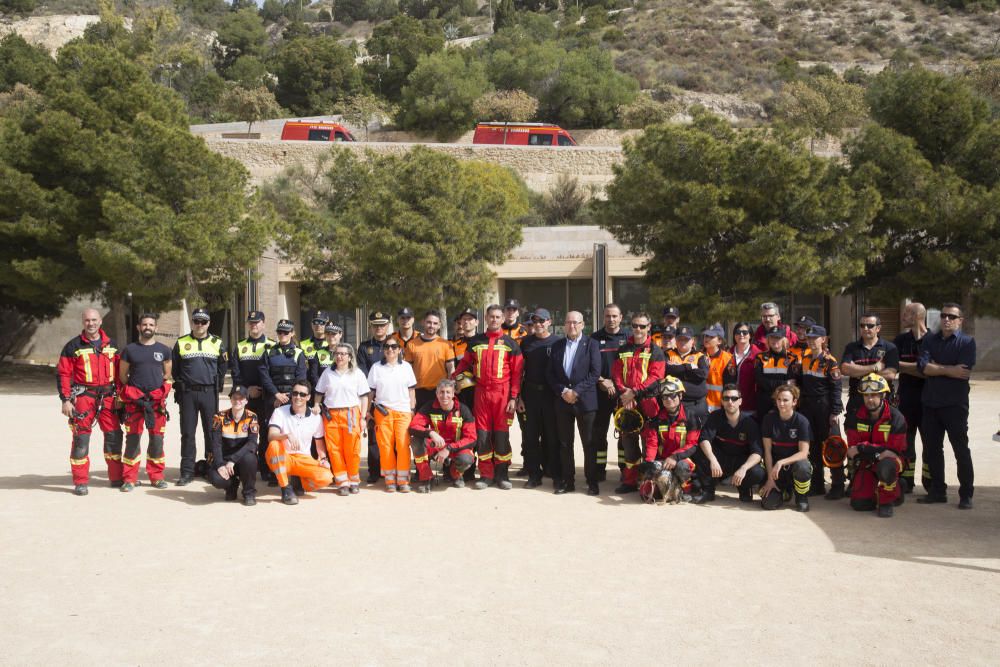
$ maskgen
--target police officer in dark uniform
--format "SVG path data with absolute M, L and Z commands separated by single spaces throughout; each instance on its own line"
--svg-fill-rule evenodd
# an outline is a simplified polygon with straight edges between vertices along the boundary
M 276 326 L 277 341 L 266 352 L 259 367 L 260 378 L 265 391 L 265 412 L 264 423 L 269 423 L 271 415 L 276 408 L 288 403 L 290 399 L 289 394 L 295 382 L 307 380 L 307 370 L 305 352 L 293 342 L 294 325 L 290 320 L 281 319 Z
M 318 350 L 326 348 L 325 326 L 330 322 L 329 316 L 325 311 L 319 310 L 315 310 L 311 322 L 313 333 L 311 337 L 302 340 L 297 344 L 304 354 L 307 367 L 311 364 L 315 357 Z
M 266 337 L 264 332 L 265 314 L 257 310 L 248 312 L 247 321 L 247 337 L 237 343 L 231 356 L 231 373 L 233 384 L 245 387 L 247 391 L 247 408 L 261 419 L 265 414 L 265 397 L 259 370 L 264 354 L 276 342 Z M 258 448 L 258 470 L 270 471 L 266 464 L 264 450 L 267 448 Z
M 372 337 L 362 342 L 358 347 L 356 359 L 358 367 L 366 376 L 371 368 L 376 364 L 381 362 L 384 356 L 384 348 L 388 339 L 388 328 L 390 321 L 388 314 L 377 310 L 369 314 L 368 321 Z M 376 484 L 380 477 L 380 458 L 373 421 L 368 421 L 368 473 L 367 484 Z
M 556 480 L 560 479 L 559 441 L 556 426 L 555 396 L 546 378 L 553 344 L 562 338 L 549 332 L 552 317 L 547 309 L 537 308 L 532 315 L 532 332 L 520 342 L 524 361 L 521 394 L 518 401 L 517 409 L 524 417 L 523 441 L 524 463 L 528 478 L 525 488 L 536 488 L 542 484 L 543 473 Z
M 880 337 L 881 323 L 879 316 L 864 313 L 859 320 L 860 336 L 858 340 L 848 343 L 841 358 L 841 373 L 850 378 L 848 402 L 845 410 L 845 414 L 854 414 L 861 406 L 863 402 L 862 394 L 858 390 L 861 378 L 870 373 L 877 373 L 891 384 L 897 377 L 899 370 L 899 352 L 894 344 Z
M 608 448 L 608 434 L 613 414 L 617 407 L 617 393 L 611 374 L 612 365 L 617 357 L 618 349 L 627 342 L 628 332 L 621 326 L 623 314 L 618 304 L 610 303 L 604 307 L 604 327 L 590 335 L 598 342 L 601 358 L 601 374 L 597 382 L 598 408 L 595 414 L 592 437 L 593 447 L 596 451 L 599 481 L 606 481 L 606 468 Z M 619 468 L 624 469 L 623 452 L 619 457 Z
M 343 329 L 339 325 L 328 322 L 325 326 L 324 330 L 325 336 L 325 346 L 316 349 L 314 357 L 308 361 L 308 378 L 311 385 L 315 387 L 321 374 L 335 362 L 333 353 L 337 343 L 341 341 L 343 334 Z
M 180 405 L 181 449 L 180 477 L 175 484 L 185 486 L 192 481 L 196 471 L 196 432 L 200 415 L 206 456 L 210 447 L 212 421 L 218 409 L 218 395 L 224 384 L 228 356 L 221 339 L 208 331 L 210 320 L 209 312 L 203 308 L 196 308 L 191 315 L 192 332 L 177 339 L 172 351 L 172 367 L 175 380 L 175 400 Z

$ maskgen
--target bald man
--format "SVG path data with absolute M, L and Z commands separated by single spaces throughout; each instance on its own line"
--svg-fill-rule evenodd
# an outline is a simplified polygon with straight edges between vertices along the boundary
M 122 466 L 121 457 L 123 441 L 119 418 L 114 410 L 115 386 L 119 363 L 119 349 L 102 328 L 102 317 L 96 309 L 88 308 L 82 312 L 82 333 L 64 345 L 57 366 L 57 388 L 62 407 L 62 414 L 68 419 L 72 435 L 70 460 L 75 494 L 81 496 L 88 495 L 89 473 L 89 444 L 93 426 L 96 420 L 104 435 L 104 456 L 108 469 L 108 477 L 112 487 L 122 486 Z
M 897 336 L 893 342 L 899 350 L 899 377 L 898 389 L 899 409 L 907 423 L 907 432 L 906 467 L 902 474 L 902 479 L 905 493 L 912 493 L 915 483 L 916 437 L 920 429 L 923 411 L 921 396 L 925 381 L 924 376 L 917 366 L 922 342 L 928 331 L 926 323 L 926 307 L 920 302 L 911 302 L 902 310 L 901 323 L 907 330 Z M 922 475 L 923 487 L 929 491 L 929 470 L 924 466 Z

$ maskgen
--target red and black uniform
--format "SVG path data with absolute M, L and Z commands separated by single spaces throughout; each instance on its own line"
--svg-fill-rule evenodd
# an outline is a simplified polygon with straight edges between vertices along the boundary
M 831 416 L 843 413 L 842 392 L 842 376 L 837 359 L 827 352 L 821 352 L 817 357 L 810 348 L 801 358 L 801 391 L 798 409 L 810 422 L 811 434 L 809 459 L 813 467 L 812 489 L 824 489 L 824 467 L 822 459 L 822 444 L 831 434 Z M 843 489 L 844 479 L 842 469 L 831 469 L 831 481 L 833 486 Z
M 899 368 L 899 352 L 895 345 L 891 342 L 878 338 L 872 347 L 866 347 L 862 339 L 846 344 L 840 363 L 851 363 L 863 366 L 868 366 L 881 362 L 884 368 L 891 368 L 898 372 Z M 849 377 L 849 391 L 846 411 L 849 415 L 859 406 L 863 404 L 862 395 L 857 391 L 861 378 Z
M 772 396 L 774 390 L 780 386 L 796 380 L 800 374 L 800 365 L 795 356 L 788 352 L 776 353 L 769 349 L 758 354 L 754 361 L 754 374 L 756 389 L 757 418 L 759 422 L 774 408 Z
M 509 437 L 509 429 L 513 416 L 507 412 L 507 405 L 510 400 L 517 398 L 520 393 L 523 363 L 523 357 L 518 343 L 501 330 L 487 331 L 471 338 L 464 356 L 453 374 L 453 378 L 467 370 L 472 371 L 476 381 L 473 412 L 477 431 L 477 450 L 481 478 L 493 481 L 495 469 L 500 480 L 506 480 L 512 453 Z
M 859 453 L 854 459 L 857 465 L 851 483 L 851 506 L 858 511 L 873 510 L 879 505 L 892 504 L 903 497 L 898 480 L 906 465 L 906 421 L 902 414 L 884 399 L 881 406 L 873 417 L 862 403 L 859 408 L 848 413 L 844 424 L 849 447 L 858 447 Z M 888 449 L 896 453 L 898 458 L 876 456 Z
M 95 341 L 88 339 L 85 332 L 69 341 L 63 348 L 57 366 L 57 390 L 61 401 L 74 401 L 74 412 L 69 421 L 72 437 L 70 460 L 74 485 L 86 485 L 89 480 L 89 443 L 95 420 L 104 434 L 104 454 L 110 482 L 119 482 L 122 478 L 121 456 L 123 440 L 119 418 L 114 409 L 119 361 L 119 348 L 101 328 Z
M 724 410 L 718 410 L 710 414 L 700 432 L 699 437 L 701 442 L 708 441 L 711 446 L 711 450 L 722 471 L 722 478 L 730 477 L 745 463 L 752 454 L 758 454 L 763 461 L 763 450 L 761 442 L 759 426 L 750 412 L 741 412 L 735 425 L 731 425 Z M 711 467 L 708 456 L 699 448 L 693 457 L 696 464 L 697 473 L 703 489 L 710 494 L 714 494 L 716 481 L 711 474 Z M 762 462 L 748 469 L 740 486 L 740 498 L 750 500 L 753 486 L 763 485 L 767 476 Z
M 417 409 L 410 423 L 411 442 L 418 479 L 422 482 L 429 482 L 432 478 L 430 459 L 435 456 L 443 449 L 447 449 L 448 455 L 445 465 L 451 480 L 457 480 L 473 465 L 475 454 L 474 449 L 477 438 L 475 419 L 470 409 L 455 399 L 451 411 L 445 411 L 436 398 Z M 432 431 L 441 436 L 446 443 L 444 447 L 439 446 L 428 437 Z
M 696 468 L 692 457 L 697 450 L 700 434 L 700 425 L 686 414 L 684 406 L 680 406 L 677 413 L 672 415 L 664 408 L 653 418 L 645 423 L 641 433 L 643 442 L 645 461 L 663 461 L 670 456 L 678 462 L 673 471 L 682 482 L 687 482 Z M 638 467 L 632 467 L 625 470 L 623 482 L 635 486 L 638 482 Z
M 671 375 L 681 380 L 684 386 L 685 391 L 682 398 L 682 402 L 687 414 L 701 426 L 708 414 L 708 410 L 706 398 L 708 393 L 707 379 L 710 371 L 711 365 L 709 358 L 701 352 L 693 349 L 685 355 L 675 349 L 666 350 L 665 375 Z
M 653 386 L 665 377 L 666 358 L 662 349 L 649 338 L 642 345 L 634 343 L 634 338 L 630 337 L 618 350 L 617 357 L 612 366 L 611 376 L 619 395 L 630 389 L 636 394 Z M 619 441 L 619 461 L 624 461 L 623 484 L 635 487 L 634 483 L 626 482 L 625 479 L 636 479 L 637 471 L 635 470 L 641 461 L 641 451 L 638 434 L 622 434 Z M 637 398 L 637 407 L 646 420 L 658 415 L 660 404 L 656 395 L 642 398 Z M 632 476 L 626 477 L 632 469 Z
M 771 439 L 770 454 L 772 464 L 798 453 L 800 441 L 810 441 L 812 436 L 809 421 L 798 411 L 794 412 L 789 420 L 784 421 L 775 409 L 764 417 L 761 424 L 761 439 Z M 794 492 L 797 501 L 804 499 L 809 494 L 812 472 L 812 466 L 807 458 L 784 467 L 776 481 L 776 489 L 782 494 L 790 494 Z M 783 501 L 783 495 L 777 503 L 770 505 L 770 498 L 764 498 L 761 505 L 766 509 L 776 509 Z
M 907 466 L 902 475 L 907 491 L 912 491 L 915 484 L 916 436 L 920 433 L 922 443 L 926 441 L 921 426 L 923 411 L 921 396 L 925 382 L 924 378 L 908 374 L 900 373 L 898 377 L 898 407 L 907 422 Z M 923 338 L 918 340 L 911 329 L 897 336 L 892 343 L 897 347 L 900 362 L 917 363 L 919 359 Z M 930 490 L 930 480 L 929 467 L 924 464 L 922 474 L 922 484 L 925 490 Z
M 165 467 L 164 440 L 165 425 L 168 419 L 166 401 L 171 389 L 171 383 L 165 380 L 163 369 L 164 362 L 171 360 L 171 349 L 162 343 L 155 342 L 149 345 L 131 343 L 124 350 L 122 358 L 128 365 L 129 377 L 120 394 L 125 407 L 125 450 L 122 458 L 123 470 L 123 481 L 135 484 L 137 480 L 141 448 L 141 435 L 145 429 L 149 434 L 149 442 L 146 455 L 146 473 L 151 482 L 163 479 Z

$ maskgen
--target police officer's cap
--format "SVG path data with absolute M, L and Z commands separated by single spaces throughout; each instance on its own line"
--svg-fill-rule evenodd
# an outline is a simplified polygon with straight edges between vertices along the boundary
M 245 398 L 249 398 L 249 393 L 247 388 L 245 386 L 236 384 L 238 385 L 233 385 L 229 393 L 229 397 L 232 398 L 235 394 L 239 394 Z
M 388 325 L 390 320 L 389 316 L 381 311 L 374 311 L 368 315 L 368 320 L 369 324 L 374 325 Z
M 520 309 L 520 304 L 518 300 L 514 298 L 511 298 L 506 300 L 504 305 L 504 309 Z
M 312 319 L 312 323 L 317 325 L 322 324 L 326 324 L 330 319 L 329 315 L 324 311 L 320 310 L 316 310 L 313 314 Z
M 328 323 L 325 327 L 325 333 L 343 333 L 343 329 L 339 325 L 332 323 Z
M 675 336 L 677 338 L 687 338 L 689 339 L 694 337 L 694 333 L 693 329 L 689 326 L 683 326 L 678 328 Z
M 797 326 L 807 328 L 815 326 L 817 323 L 815 319 L 807 315 L 802 315 L 796 322 Z
M 668 325 L 663 328 L 662 333 L 663 338 L 674 338 L 677 333 L 677 327 L 672 325 Z
M 467 307 L 459 313 L 456 319 L 460 319 L 461 317 L 468 316 L 478 320 L 478 316 L 477 312 L 473 309 Z
M 820 337 L 827 337 L 827 330 L 823 326 L 817 325 L 812 325 L 805 336 L 813 338 Z
M 786 338 L 786 331 L 784 326 L 775 325 L 777 326 L 770 327 L 765 334 L 769 337 L 782 338 Z
M 191 319 L 194 321 L 202 321 L 209 322 L 211 318 L 208 311 L 203 308 L 197 308 L 192 312 Z
M 258 310 L 253 310 L 248 313 L 246 321 L 253 323 L 257 322 L 261 322 L 265 320 L 265 316 L 263 312 Z
M 295 329 L 294 323 L 290 320 L 286 319 L 282 319 L 278 321 L 276 327 L 276 331 L 282 333 L 292 333 Z
M 398 311 L 397 316 L 403 318 L 401 317 L 406 317 L 410 318 L 414 317 L 414 312 L 411 308 L 407 307 L 403 307 Z
M 666 306 L 662 312 L 663 317 L 679 317 L 679 309 L 674 306 Z

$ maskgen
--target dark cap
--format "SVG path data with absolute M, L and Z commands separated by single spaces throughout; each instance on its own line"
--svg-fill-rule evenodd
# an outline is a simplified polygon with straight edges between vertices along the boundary
M 816 325 L 811 326 L 806 335 L 808 337 L 827 337 L 827 331 L 824 326 Z
M 325 326 L 325 333 L 343 333 L 343 329 L 339 325 L 332 323 L 327 323 Z
M 390 319 L 388 315 L 381 311 L 374 311 L 369 314 L 368 319 L 369 324 L 376 325 L 385 325 L 389 324 Z
M 663 308 L 662 314 L 664 317 L 669 316 L 675 317 L 679 317 L 679 309 L 674 306 L 667 306 Z
M 265 320 L 265 316 L 263 312 L 258 310 L 253 310 L 248 313 L 246 322 L 260 322 Z
M 203 308 L 197 308 L 192 312 L 191 319 L 201 321 L 210 321 L 211 319 L 209 314 L 207 310 Z
M 669 337 L 675 337 L 677 332 L 677 327 L 673 326 L 674 325 L 664 326 L 662 332 L 662 336 L 666 338 Z
M 241 394 L 245 398 L 249 397 L 248 389 L 242 385 L 237 384 L 233 385 L 228 395 L 229 395 L 230 399 L 234 394 Z
M 787 333 L 784 326 L 778 325 L 771 327 L 767 330 L 766 335 L 769 337 L 783 338 L 787 337 Z
M 531 314 L 532 318 L 538 318 L 544 320 L 551 320 L 551 314 L 547 309 L 543 308 L 538 308 Z
M 508 309 L 512 308 L 516 309 L 520 309 L 520 304 L 518 300 L 513 298 L 510 298 L 505 301 L 504 305 L 504 309 Z
M 414 317 L 414 311 L 408 307 L 404 307 L 399 310 L 397 314 L 398 317 Z
M 807 328 L 811 327 L 817 324 L 816 319 L 806 315 L 804 315 L 796 320 L 796 325 Z
M 276 329 L 277 332 L 288 333 L 293 332 L 295 328 L 294 323 L 290 320 L 286 319 L 282 319 L 277 322 Z
M 725 337 L 725 333 L 721 328 L 716 326 L 712 326 L 707 328 L 702 331 L 702 336 L 712 336 L 719 337 L 720 339 Z
M 694 338 L 694 333 L 693 329 L 689 326 L 682 326 L 677 329 L 677 331 L 674 337 L 679 338 L 683 337 L 686 338 Z
M 459 313 L 456 319 L 459 319 L 464 316 L 470 316 L 478 320 L 478 314 L 474 309 L 467 307 Z
M 328 313 L 321 310 L 317 310 L 313 313 L 311 322 L 314 324 L 326 324 L 330 319 Z

